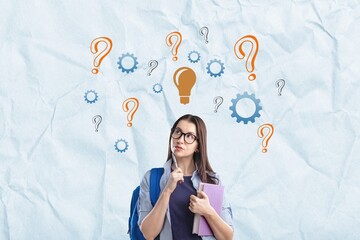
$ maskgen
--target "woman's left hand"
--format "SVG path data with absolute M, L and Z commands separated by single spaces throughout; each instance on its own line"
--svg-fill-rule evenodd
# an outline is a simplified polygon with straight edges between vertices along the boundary
M 190 199 L 189 208 L 191 212 L 199 214 L 204 216 L 205 215 L 210 214 L 213 209 L 211 205 L 210 204 L 208 197 L 205 192 L 201 191 L 197 191 L 197 196 L 193 195 L 190 196 Z

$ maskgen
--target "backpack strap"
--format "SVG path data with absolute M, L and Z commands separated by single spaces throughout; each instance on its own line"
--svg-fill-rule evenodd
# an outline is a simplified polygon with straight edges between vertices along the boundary
M 160 179 L 164 171 L 164 168 L 153 168 L 151 169 L 150 180 L 150 196 L 151 204 L 154 206 L 159 197 L 160 193 Z

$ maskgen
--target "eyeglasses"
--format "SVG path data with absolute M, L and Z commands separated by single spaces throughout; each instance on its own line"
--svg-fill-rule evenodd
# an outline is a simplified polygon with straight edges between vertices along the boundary
M 177 139 L 181 138 L 184 134 L 185 138 L 184 136 L 184 141 L 189 144 L 190 144 L 194 143 L 197 139 L 197 138 L 194 134 L 190 133 L 183 133 L 180 128 L 175 128 L 173 131 L 173 132 L 171 136 L 172 138 Z

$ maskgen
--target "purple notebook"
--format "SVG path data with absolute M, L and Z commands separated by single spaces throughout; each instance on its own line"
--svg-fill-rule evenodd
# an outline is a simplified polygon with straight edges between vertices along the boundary
M 210 204 L 215 210 L 220 216 L 221 214 L 222 206 L 224 191 L 224 187 L 220 185 L 211 184 L 207 183 L 200 183 L 199 190 L 201 190 L 205 192 L 209 198 Z M 194 218 L 193 231 L 194 234 L 198 234 L 200 236 L 213 236 L 213 233 L 206 220 L 204 217 L 198 214 L 195 214 Z

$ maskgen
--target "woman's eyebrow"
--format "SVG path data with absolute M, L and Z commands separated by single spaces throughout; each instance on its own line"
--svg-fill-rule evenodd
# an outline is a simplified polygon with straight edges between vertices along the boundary
M 190 133 L 194 135 L 195 135 L 195 133 L 190 131 L 191 132 L 186 132 L 186 133 L 179 127 L 175 127 L 178 129 L 183 133 L 187 134 Z

